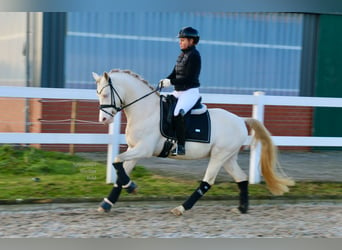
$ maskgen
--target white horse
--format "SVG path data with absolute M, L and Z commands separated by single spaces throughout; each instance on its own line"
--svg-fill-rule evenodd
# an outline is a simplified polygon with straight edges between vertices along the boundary
M 99 206 L 98 211 L 109 212 L 111 208 L 119 197 L 122 187 L 129 192 L 133 192 L 137 186 L 130 180 L 129 176 L 138 159 L 157 156 L 161 153 L 166 138 L 163 137 L 159 129 L 160 115 L 160 94 L 138 75 L 126 70 L 113 70 L 100 76 L 99 74 L 92 73 L 97 85 L 97 92 L 100 104 L 99 121 L 105 124 L 111 123 L 116 113 L 123 110 L 127 118 L 126 137 L 128 147 L 127 151 L 116 156 L 113 165 L 117 173 L 117 180 L 109 195 Z M 238 153 L 246 140 L 248 135 L 246 124 L 254 131 L 254 139 L 261 142 L 262 147 L 261 166 L 261 172 L 270 192 L 275 195 L 281 195 L 289 191 L 288 186 L 294 185 L 294 181 L 276 172 L 277 152 L 267 129 L 258 120 L 251 118 L 241 118 L 222 109 L 209 109 L 211 124 L 211 143 L 186 142 L 186 155 L 168 156 L 171 158 L 184 160 L 206 158 L 210 158 L 204 177 L 200 185 L 184 203 L 170 211 L 176 215 L 181 215 L 195 204 L 214 183 L 217 175 L 222 166 L 236 181 L 240 191 L 240 203 L 237 209 L 242 213 L 246 213 L 248 209 L 248 178 L 237 162 Z

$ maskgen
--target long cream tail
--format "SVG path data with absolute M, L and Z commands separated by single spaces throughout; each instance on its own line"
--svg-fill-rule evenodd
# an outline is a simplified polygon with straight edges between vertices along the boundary
M 277 147 L 273 143 L 269 132 L 262 123 L 257 120 L 253 118 L 246 118 L 245 120 L 247 125 L 254 130 L 254 138 L 257 142 L 261 142 L 262 148 L 260 164 L 261 166 L 261 171 L 268 188 L 272 194 L 277 195 L 282 195 L 289 190 L 288 186 L 292 186 L 296 183 L 291 179 L 283 174 L 277 173 L 276 169 L 281 170 L 280 166 L 277 160 Z

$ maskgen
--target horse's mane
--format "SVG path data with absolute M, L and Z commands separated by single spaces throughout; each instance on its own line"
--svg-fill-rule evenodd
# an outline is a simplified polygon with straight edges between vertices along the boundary
M 149 87 L 151 90 L 155 90 L 155 88 L 149 84 L 150 83 L 138 74 L 135 73 L 130 70 L 126 69 L 125 70 L 119 69 L 113 69 L 109 72 L 112 73 L 125 73 L 130 75 L 139 80 Z M 158 94 L 159 96 L 159 92 L 155 92 Z

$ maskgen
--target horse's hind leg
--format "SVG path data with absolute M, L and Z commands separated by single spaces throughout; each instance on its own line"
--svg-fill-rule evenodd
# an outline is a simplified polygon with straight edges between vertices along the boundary
M 248 191 L 248 178 L 244 171 L 241 169 L 237 162 L 237 155 L 230 159 L 223 165 L 225 169 L 233 178 L 236 182 L 238 186 L 240 191 L 239 194 L 239 205 L 238 210 L 242 213 L 247 213 L 248 209 L 249 202 Z
M 100 205 L 98 209 L 99 212 L 109 212 L 112 206 L 115 204 L 119 197 L 123 188 L 127 189 L 128 192 L 133 192 L 137 186 L 131 181 L 130 180 L 128 176 L 135 165 L 137 161 L 135 160 L 131 160 L 133 161 L 128 161 L 124 162 L 124 166 L 123 167 L 121 163 L 115 163 L 113 164 L 117 174 L 117 179 L 110 193 L 107 198 L 103 198 L 105 199 L 100 203 Z
M 185 202 L 181 205 L 171 210 L 173 214 L 178 216 L 183 214 L 186 210 L 190 210 L 194 205 L 210 188 L 214 183 L 217 175 L 222 165 L 221 165 L 219 160 L 211 158 L 208 165 L 205 175 L 199 186 Z
M 173 213 L 173 214 L 178 216 L 181 215 L 187 210 L 191 209 L 196 202 L 210 189 L 211 185 L 204 181 L 202 181 L 199 186 L 192 194 L 182 205 L 175 208 L 170 211 Z

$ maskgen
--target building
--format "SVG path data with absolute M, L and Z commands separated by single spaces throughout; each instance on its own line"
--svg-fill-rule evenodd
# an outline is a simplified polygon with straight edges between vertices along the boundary
M 299 13 L 228 13 L 176 12 L 121 12 L 19 13 L 0 13 L 0 20 L 4 20 L 11 25 L 1 27 L 0 44 L 0 85 L 69 88 L 94 88 L 91 71 L 102 72 L 115 68 L 130 69 L 141 75 L 153 85 L 157 85 L 159 79 L 169 74 L 179 52 L 176 36 L 180 28 L 189 25 L 197 28 L 202 36 L 198 47 L 201 52 L 203 64 L 201 79 L 201 91 L 205 93 L 250 94 L 256 91 L 263 91 L 270 95 L 341 97 L 342 91 L 340 67 L 342 50 L 339 45 L 342 39 L 342 29 L 336 28 L 342 26 L 342 17 L 338 15 Z M 33 132 L 69 132 L 73 104 L 64 100 L 0 100 L 2 108 L 10 105 L 18 120 L 13 122 L 13 114 L 1 114 L 0 131 Z M 341 109 L 284 108 L 269 109 L 265 116 L 265 122 L 273 135 L 294 135 L 341 136 L 339 128 L 342 123 Z M 78 102 L 76 116 L 72 119 L 97 120 L 97 104 Z M 229 110 L 243 116 L 249 116 L 249 107 L 226 106 Z M 91 130 L 103 133 L 105 129 L 87 125 L 76 125 L 76 132 Z

